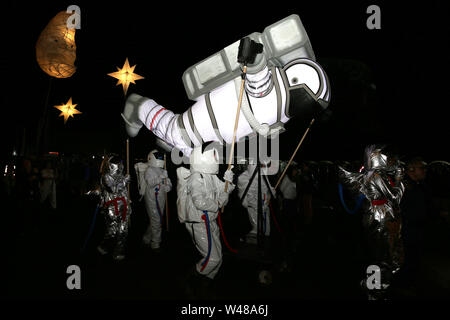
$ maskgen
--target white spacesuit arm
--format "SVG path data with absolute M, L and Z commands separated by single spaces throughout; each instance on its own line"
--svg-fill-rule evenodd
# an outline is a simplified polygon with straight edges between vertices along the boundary
M 270 126 L 266 123 L 262 123 L 262 124 L 257 120 L 250 107 L 248 100 L 244 95 L 241 102 L 241 110 L 245 118 L 253 130 L 257 132 L 261 135 L 263 136 L 267 136 L 268 135 L 270 131 Z M 240 94 L 240 83 L 241 81 L 239 77 L 234 80 L 237 98 Z
M 270 71 L 266 65 L 262 70 L 254 74 L 246 73 L 246 79 L 245 88 L 246 92 L 252 96 L 257 98 L 265 96 L 272 88 L 272 76 Z
M 196 208 L 196 209 L 204 211 L 205 210 L 211 212 L 217 212 L 219 208 L 218 201 L 210 197 L 209 194 L 214 194 L 207 191 L 203 179 L 199 173 L 193 173 L 189 179 L 189 190 L 192 198 L 192 202 Z

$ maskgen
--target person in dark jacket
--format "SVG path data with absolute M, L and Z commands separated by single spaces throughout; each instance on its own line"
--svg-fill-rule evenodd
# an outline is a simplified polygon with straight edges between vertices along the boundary
M 406 165 L 406 173 L 404 181 L 405 187 L 405 192 L 400 205 L 402 214 L 402 235 L 404 246 L 405 261 L 404 270 L 405 279 L 410 285 L 414 287 L 417 277 L 419 269 L 424 241 L 424 227 L 427 217 L 430 213 L 432 203 L 431 199 L 431 191 L 425 183 L 427 165 L 420 157 L 415 157 L 408 161 Z

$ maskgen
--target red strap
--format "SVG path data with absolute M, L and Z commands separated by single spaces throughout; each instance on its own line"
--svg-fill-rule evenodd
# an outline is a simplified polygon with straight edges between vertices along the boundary
M 223 230 L 221 219 L 221 211 L 219 208 L 218 213 L 218 219 L 220 231 L 225 244 L 230 251 L 234 253 L 237 253 L 237 250 L 233 249 L 228 243 Z
M 379 200 L 372 200 L 371 203 L 373 205 L 383 205 L 387 203 L 387 200 L 386 199 L 383 199 Z
M 157 113 L 153 116 L 150 127 L 150 130 L 152 130 L 154 120 L 155 120 L 158 115 L 161 111 L 166 110 L 166 109 L 162 107 L 158 112 L 155 112 Z
M 127 209 L 127 203 L 125 198 L 123 197 L 119 197 L 121 198 L 116 198 L 109 201 L 104 204 L 104 206 L 105 208 L 112 204 L 114 204 L 115 214 L 116 216 L 119 215 L 118 205 L 118 201 L 122 201 L 123 203 L 122 221 L 125 221 L 126 217 Z

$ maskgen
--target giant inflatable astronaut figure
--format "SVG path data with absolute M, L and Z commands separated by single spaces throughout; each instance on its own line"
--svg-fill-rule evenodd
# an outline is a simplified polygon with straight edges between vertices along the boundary
M 255 132 L 263 136 L 274 136 L 283 130 L 283 124 L 296 115 L 310 120 L 328 107 L 330 96 L 330 86 L 327 76 L 321 66 L 317 63 L 307 34 L 298 16 L 292 15 L 266 28 L 263 33 L 253 33 L 248 36 L 254 42 L 262 45 L 262 50 L 247 67 L 245 90 L 241 106 L 241 114 L 236 134 L 236 141 Z M 169 151 L 175 148 L 181 151 L 188 157 L 194 148 L 208 141 L 216 141 L 224 145 L 233 142 L 233 132 L 240 91 L 241 76 L 243 67 L 237 60 L 240 42 L 237 41 L 215 54 L 187 69 L 183 75 L 183 82 L 189 98 L 196 101 L 184 114 L 175 114 L 153 100 L 136 94 L 129 95 L 122 116 L 125 121 L 128 135 L 132 137 L 136 136 L 143 124 L 158 137 L 159 145 Z
M 110 156 L 103 161 L 102 174 L 100 184 L 100 190 L 96 190 L 87 194 L 97 194 L 100 198 L 99 206 L 104 215 L 106 227 L 104 238 L 101 243 L 97 248 L 101 254 L 111 253 L 114 260 L 121 260 L 125 258 L 125 247 L 128 234 L 129 220 L 131 213 L 131 208 L 127 190 L 127 186 L 130 181 L 130 175 L 123 175 L 123 163 L 115 156 Z
M 380 268 L 380 283 L 372 283 L 370 287 L 364 282 L 365 286 L 369 289 L 368 293 L 369 299 L 378 299 L 385 298 L 393 277 L 399 270 L 403 262 L 403 246 L 400 232 L 401 228 L 400 202 L 404 192 L 404 186 L 402 182 L 403 171 L 398 162 L 386 154 L 381 147 L 371 145 L 366 148 L 365 155 L 364 171 L 360 173 L 351 173 L 339 166 L 340 181 L 351 190 L 361 193 L 366 197 L 363 220 L 373 263 Z

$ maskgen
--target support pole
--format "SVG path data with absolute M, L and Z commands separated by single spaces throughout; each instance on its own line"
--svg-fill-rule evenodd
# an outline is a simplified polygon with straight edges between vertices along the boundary
M 287 165 L 282 174 L 278 180 L 275 186 L 275 188 L 276 190 L 282 180 L 287 170 L 296 154 L 298 150 L 302 144 L 306 136 L 310 130 L 315 120 L 316 119 L 312 119 L 308 127 L 300 141 L 290 159 Z

